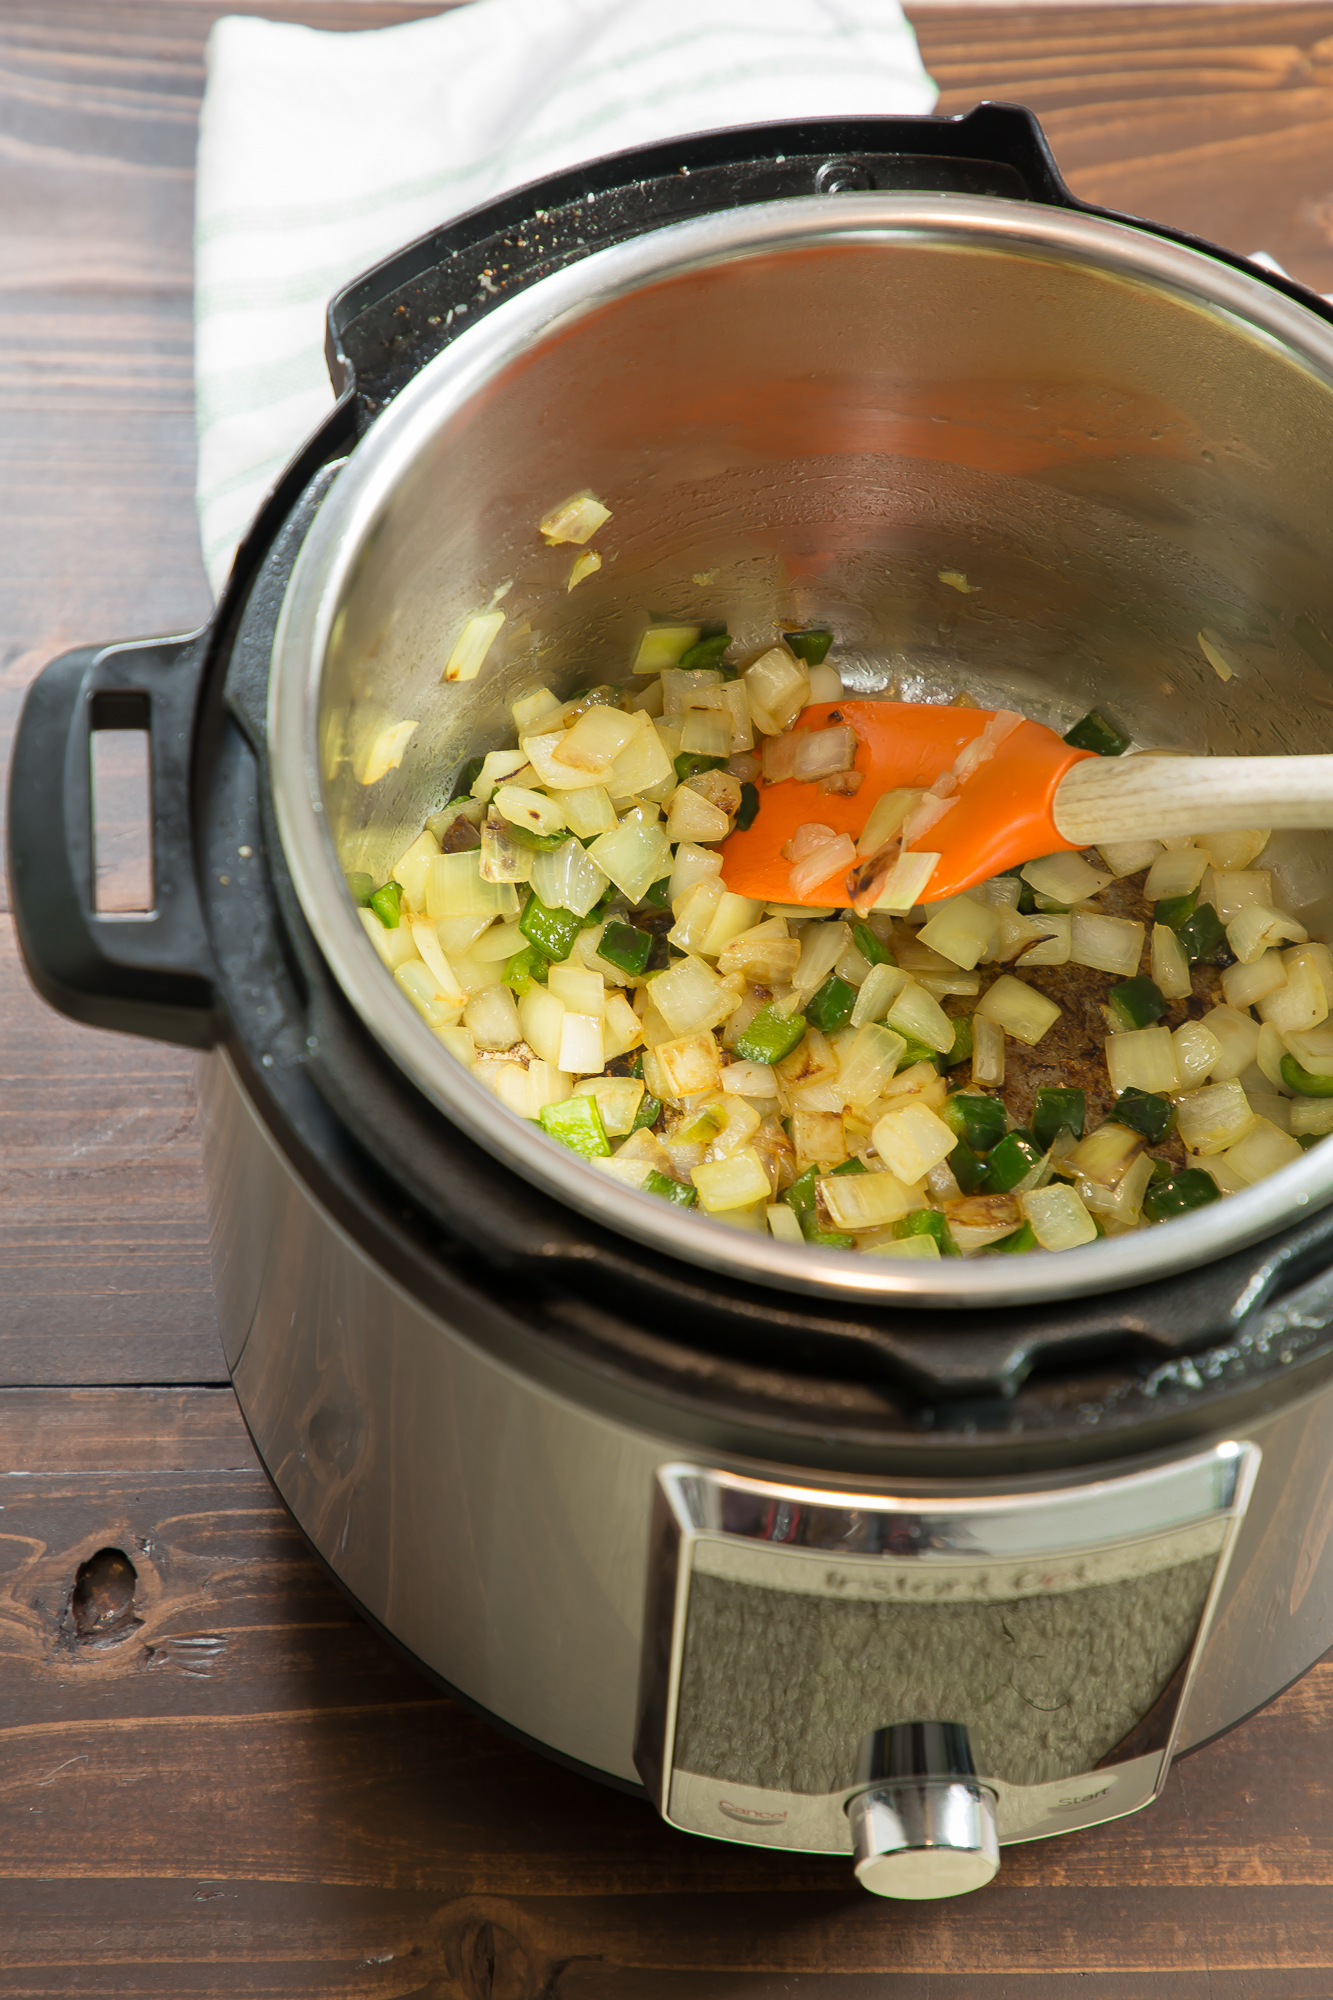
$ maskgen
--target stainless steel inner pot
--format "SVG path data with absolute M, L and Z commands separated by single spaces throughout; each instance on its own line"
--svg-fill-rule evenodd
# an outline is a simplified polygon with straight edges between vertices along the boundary
M 336 480 L 297 561 L 275 640 L 269 722 L 278 829 L 305 914 L 337 979 L 381 1045 L 439 1110 L 522 1176 L 625 1235 L 710 1269 L 809 1294 L 950 1307 L 1010 1304 L 1125 1287 L 1256 1241 L 1333 1198 L 1333 1149 L 1320 1148 L 1255 1188 L 1172 1224 L 1054 1257 L 914 1264 L 783 1245 L 680 1210 L 611 1182 L 500 1105 L 442 1046 L 382 970 L 342 883 L 344 869 L 385 874 L 466 755 L 513 740 L 506 704 L 526 687 L 624 680 L 648 615 L 725 618 L 742 643 L 760 645 L 781 618 L 833 624 L 843 679 L 855 692 L 1004 703 L 1062 727 L 1095 703 L 1109 705 L 1147 747 L 1236 755 L 1333 749 L 1333 577 L 1326 557 L 1333 488 L 1333 327 L 1256 278 L 1133 226 L 998 198 L 871 193 L 788 200 L 684 222 L 593 254 L 498 306 L 430 363 L 381 415 Z M 1269 850 L 1283 901 L 1318 936 L 1328 935 L 1333 844 L 1328 834 L 1280 837 Z M 544 546 L 536 522 L 551 505 L 586 487 L 612 508 L 601 572 L 567 593 L 572 550 Z M 443 686 L 440 672 L 465 617 L 499 600 L 507 621 L 475 682 Z M 369 789 L 353 780 L 348 747 L 379 721 L 417 721 L 400 768 Z M 1224 683 L 1199 648 L 1204 628 L 1236 669 Z M 966 573 L 970 594 L 940 584 L 941 569 Z

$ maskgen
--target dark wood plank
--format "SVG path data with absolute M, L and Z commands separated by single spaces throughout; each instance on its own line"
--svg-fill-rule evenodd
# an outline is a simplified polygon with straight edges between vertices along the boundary
M 40 1002 L 20 965 L 10 917 L 0 915 L 0 1384 L 225 1381 L 226 1370 L 217 1334 L 209 1263 L 192 1054 L 164 1045 L 83 1029 Z
M 311 1561 L 243 1444 L 226 1392 L 95 1391 L 69 1403 L 45 1391 L 0 1392 L 0 1460 L 8 1468 L 0 1530 L 0 1958 L 6 1996 L 104 1992 L 121 1996 L 462 1995 L 484 2000 L 675 2000 L 702 1994 L 868 2000 L 882 1992 L 1004 2000 L 1023 1992 L 1113 2000 L 1158 1994 L 1167 1975 L 1186 2000 L 1323 1999 L 1333 1982 L 1333 1756 L 1326 1728 L 1333 1663 L 1324 1664 L 1244 1730 L 1177 1767 L 1161 1804 L 1134 1819 L 1072 1838 L 1007 1850 L 999 1883 L 963 1904 L 908 1908 L 879 1904 L 853 1890 L 845 1863 L 707 1844 L 664 1828 L 647 1807 L 541 1760 L 430 1690 L 366 1629 Z M 72 1601 L 80 1567 L 109 1547 L 137 1572 L 120 1620 L 82 1640 Z M 60 1465 L 59 1411 L 68 1406 L 78 1427 L 78 1473 Z

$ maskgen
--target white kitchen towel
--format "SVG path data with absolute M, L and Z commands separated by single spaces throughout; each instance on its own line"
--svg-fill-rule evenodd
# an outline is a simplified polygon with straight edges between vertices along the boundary
M 394 249 L 498 193 L 606 152 L 720 126 L 822 115 L 928 113 L 937 96 L 897 0 L 549 0 L 474 0 L 453 12 L 385 29 L 340 34 L 247 17 L 223 17 L 210 33 L 199 141 L 196 216 L 197 499 L 205 561 L 215 591 L 224 582 L 237 544 L 270 484 L 333 401 L 323 358 L 324 303 L 342 285 Z

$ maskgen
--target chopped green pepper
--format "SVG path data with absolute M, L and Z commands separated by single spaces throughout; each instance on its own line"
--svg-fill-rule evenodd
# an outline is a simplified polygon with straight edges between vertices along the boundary
M 868 1171 L 863 1161 L 853 1155 L 831 1170 L 833 1175 L 840 1176 L 863 1174 Z
M 1045 1152 L 1061 1133 L 1067 1131 L 1076 1139 L 1082 1138 L 1086 1113 L 1086 1094 L 1082 1089 L 1059 1087 L 1042 1087 L 1035 1092 L 1031 1128 L 1036 1143 Z
M 1126 1029 L 1136 1030 L 1148 1027 L 1160 1019 L 1166 1011 L 1167 1004 L 1164 996 L 1151 978 L 1141 975 L 1112 986 L 1108 994 L 1108 1005 Z
M 826 628 L 809 628 L 802 631 L 788 632 L 783 635 L 787 645 L 796 657 L 802 660 L 809 666 L 817 666 L 824 662 L 833 644 L 834 634 Z
M 959 1255 L 944 1215 L 937 1210 L 919 1209 L 901 1218 L 892 1225 L 892 1236 L 896 1241 L 918 1236 L 932 1236 L 937 1243 L 942 1257 Z
M 532 829 L 505 821 L 505 831 L 507 836 L 519 845 L 534 851 L 551 851 L 565 844 L 571 837 L 567 827 L 550 834 L 542 834 Z M 586 846 L 589 842 L 585 840 L 580 843 Z
M 1037 1248 L 1037 1239 L 1030 1223 L 1025 1221 L 1021 1228 L 991 1245 L 991 1250 L 1006 1254 L 1023 1253 Z
M 644 1191 L 656 1195 L 682 1207 L 693 1207 L 697 1201 L 697 1190 L 691 1185 L 677 1180 L 654 1169 L 649 1172 L 642 1184 Z
M 1176 933 L 1190 964 L 1214 960 L 1222 948 L 1229 949 L 1225 930 L 1213 904 L 1201 903 L 1187 921 L 1176 927 Z
M 967 1142 L 961 1138 L 947 1158 L 947 1164 L 964 1196 L 979 1192 L 988 1185 L 990 1171 L 988 1163 L 979 1158 Z
M 1032 915 L 1037 909 L 1036 891 L 1023 879 L 1020 867 L 1004 871 L 1004 875 L 1019 882 L 1019 898 L 1016 908 L 1020 915 Z
M 1198 904 L 1198 893 L 1196 889 L 1184 895 L 1159 899 L 1154 905 L 1154 921 L 1176 931 L 1193 916 Z
M 591 1095 L 575 1095 L 560 1102 L 543 1106 L 538 1113 L 539 1122 L 547 1133 L 584 1158 L 608 1156 L 611 1151 L 596 1098 Z
M 725 768 L 728 761 L 727 757 L 706 755 L 702 753 L 684 752 L 674 758 L 674 770 L 678 783 L 684 784 L 694 777 L 711 770 Z
M 669 907 L 670 876 L 657 879 L 647 890 L 636 907 L 648 906 L 652 908 L 664 910 Z
M 1303 1152 L 1307 1151 L 1322 1142 L 1323 1139 L 1329 1135 L 1308 1133 L 1306 1134 L 1296 1135 L 1297 1142 Z
M 780 1061 L 796 1048 L 806 1033 L 805 1016 L 783 1014 L 773 1003 L 769 1003 L 755 1016 L 734 1044 L 736 1054 L 743 1059 L 771 1065 Z
M 911 1037 L 904 1037 L 906 1047 L 898 1059 L 897 1069 L 899 1073 L 923 1061 L 936 1062 L 946 1060 L 935 1049 Z
M 950 1049 L 936 1056 L 937 1065 L 943 1069 L 952 1068 L 971 1058 L 973 1054 L 973 1030 L 972 1015 L 954 1017 L 954 1039 Z
M 1100 711 L 1093 709 L 1064 734 L 1064 741 L 1074 747 L 1093 752 L 1102 756 L 1120 756 L 1129 746 L 1131 738 Z
M 543 953 L 530 944 L 507 960 L 502 977 L 502 983 L 522 998 L 535 984 L 546 984 L 550 963 Z
M 597 954 L 621 971 L 633 977 L 641 976 L 647 965 L 654 941 L 650 934 L 628 924 L 613 921 L 608 923 L 598 946 Z
M 355 904 L 360 907 L 368 907 L 375 889 L 374 877 L 368 873 L 354 871 L 346 876 L 347 888 Z
M 896 963 L 889 949 L 866 922 L 858 922 L 853 928 L 853 944 L 871 966 L 882 964 L 892 965 Z
M 1159 1186 L 1173 1177 L 1175 1169 L 1170 1161 L 1160 1158 L 1153 1158 L 1149 1186 Z
M 472 787 L 482 770 L 485 760 L 484 755 L 476 755 L 465 760 L 460 767 L 446 803 L 451 804 L 458 800 L 470 797 Z
M 1283 1082 L 1291 1089 L 1301 1095 L 1309 1097 L 1333 1097 L 1333 1076 L 1318 1075 L 1308 1071 L 1289 1053 L 1281 1058 L 1280 1071 Z
M 844 1025 L 854 1006 L 857 996 L 856 989 L 833 972 L 823 983 L 808 1003 L 806 1010 L 807 1019 L 824 1034 L 833 1033 Z
M 731 642 L 730 635 L 725 629 L 719 632 L 704 635 L 681 656 L 677 666 L 686 671 L 715 670 L 721 666 L 723 656 Z
M 849 1234 L 824 1231 L 819 1226 L 816 1203 L 816 1182 L 820 1176 L 818 1167 L 811 1166 L 780 1197 L 795 1211 L 806 1241 L 824 1247 L 851 1248 L 854 1240 Z
M 994 1149 L 989 1158 L 989 1191 L 996 1193 L 1008 1193 L 1018 1186 L 1041 1161 L 1043 1155 L 1032 1134 L 1020 1128 L 1009 1133 Z
M 533 946 L 549 960 L 559 962 L 566 960 L 586 920 L 566 910 L 548 908 L 534 892 L 530 892 L 519 921 L 520 930 Z
M 396 880 L 390 880 L 374 890 L 369 899 L 369 906 L 387 929 L 399 928 L 401 914 L 402 888 Z
M 1144 1199 L 1144 1212 L 1151 1222 L 1160 1222 L 1198 1209 L 1220 1199 L 1220 1191 L 1210 1175 L 1202 1169 L 1185 1169 L 1158 1186 L 1150 1185 Z
M 942 1120 L 958 1138 L 964 1140 L 976 1154 L 988 1153 L 1005 1135 L 1008 1123 L 1004 1105 L 1000 1100 L 979 1094 L 957 1092 L 949 1097 L 940 1113 Z
M 1141 1135 L 1151 1144 L 1161 1143 L 1175 1127 L 1176 1119 L 1175 1107 L 1166 1096 L 1130 1087 L 1119 1094 L 1112 1109 L 1112 1120 Z
M 759 790 L 753 783 L 743 782 L 741 788 L 741 800 L 735 816 L 735 825 L 738 830 L 745 831 L 751 826 L 759 811 L 761 802 Z

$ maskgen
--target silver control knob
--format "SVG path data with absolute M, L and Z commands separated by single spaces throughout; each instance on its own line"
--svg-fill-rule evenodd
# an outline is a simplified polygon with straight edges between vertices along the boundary
M 970 1778 L 941 1776 L 894 1780 L 858 1794 L 848 1804 L 858 1880 L 871 1893 L 890 1898 L 920 1900 L 949 1897 L 980 1888 L 994 1877 L 1000 1865 L 994 1795 Z

